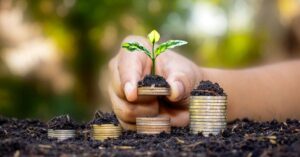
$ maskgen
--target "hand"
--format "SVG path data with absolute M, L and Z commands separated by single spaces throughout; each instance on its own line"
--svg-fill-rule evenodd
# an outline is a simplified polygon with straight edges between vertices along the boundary
M 192 89 L 195 87 L 202 78 L 202 72 L 200 68 L 189 60 L 174 52 L 170 51 L 163 53 L 157 58 L 156 67 L 156 74 L 164 77 L 171 86 L 171 96 L 160 98 L 153 96 L 138 96 L 137 91 L 137 82 L 142 79 L 146 74 L 150 74 L 152 64 L 151 59 L 141 52 L 129 52 L 125 49 L 121 48 L 118 54 L 110 61 L 109 66 L 111 77 L 111 81 L 109 85 L 109 93 L 112 104 L 112 107 L 122 126 L 126 129 L 135 130 L 135 118 L 141 116 L 145 116 L 168 115 L 171 119 L 171 126 L 185 126 L 189 123 L 188 104 L 188 98 Z M 122 42 L 135 41 L 141 43 L 150 50 L 150 45 L 146 39 L 142 37 L 133 36 L 129 36 Z

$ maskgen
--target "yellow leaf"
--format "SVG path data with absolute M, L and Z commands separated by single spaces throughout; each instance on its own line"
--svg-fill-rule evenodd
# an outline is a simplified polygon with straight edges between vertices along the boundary
M 148 35 L 148 39 L 149 39 L 151 43 L 155 43 L 159 41 L 160 37 L 160 34 L 155 30 L 151 31 Z

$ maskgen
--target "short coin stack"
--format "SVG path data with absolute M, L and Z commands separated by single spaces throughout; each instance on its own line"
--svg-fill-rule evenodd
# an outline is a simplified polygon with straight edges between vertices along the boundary
M 170 117 L 158 116 L 156 117 L 137 117 L 136 119 L 136 123 L 137 133 L 144 134 L 158 134 L 162 132 L 170 133 L 171 129 L 170 124 Z
M 189 108 L 190 116 L 190 129 L 193 134 L 197 134 L 198 132 L 202 132 L 204 136 L 208 136 L 210 134 L 216 135 L 217 134 L 221 131 L 226 128 L 226 122 L 227 96 L 191 96 L 190 99 L 190 104 Z
M 56 130 L 52 129 L 48 129 L 48 138 L 53 138 L 59 140 L 64 140 L 75 137 L 75 130 L 59 130 L 61 129 Z
M 138 87 L 138 95 L 170 95 L 170 88 L 164 87 L 156 87 L 152 86 L 154 87 Z
M 93 124 L 92 127 L 92 135 L 94 140 L 100 140 L 100 141 L 110 138 L 118 138 L 120 135 L 122 131 L 122 129 L 120 125 L 108 124 L 103 124 L 99 125 L 97 124 Z

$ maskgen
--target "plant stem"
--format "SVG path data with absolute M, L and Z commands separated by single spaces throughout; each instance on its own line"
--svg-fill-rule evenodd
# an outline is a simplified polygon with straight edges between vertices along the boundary
M 152 59 L 151 57 L 152 61 L 152 65 L 151 74 L 154 75 L 155 75 L 155 60 L 156 58 L 154 50 L 154 45 L 155 45 L 153 41 L 152 46 Z

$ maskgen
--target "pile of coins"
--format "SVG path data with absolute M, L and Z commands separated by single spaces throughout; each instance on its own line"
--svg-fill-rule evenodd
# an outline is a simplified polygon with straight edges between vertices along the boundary
M 226 128 L 226 121 L 227 97 L 225 96 L 191 96 L 190 99 L 190 104 L 189 108 L 190 116 L 190 129 L 193 134 L 198 134 L 196 133 L 202 132 L 204 136 L 208 136 L 210 134 L 217 135 L 221 131 Z
M 102 141 L 109 138 L 118 138 L 120 135 L 122 131 L 122 129 L 120 125 L 108 124 L 100 124 L 102 125 L 93 124 L 92 127 L 92 135 L 94 140 L 98 140 Z
M 138 90 L 138 95 L 156 95 L 160 96 L 165 95 L 170 95 L 170 88 L 164 87 L 156 87 L 152 86 L 154 87 L 139 87 Z
M 170 133 L 171 129 L 170 124 L 170 117 L 167 117 L 159 116 L 157 117 L 137 117 L 136 120 L 136 125 L 137 133 L 144 134 L 158 134 L 162 132 Z
M 60 130 L 48 129 L 48 138 L 53 138 L 59 140 L 64 140 L 75 137 L 75 130 Z

